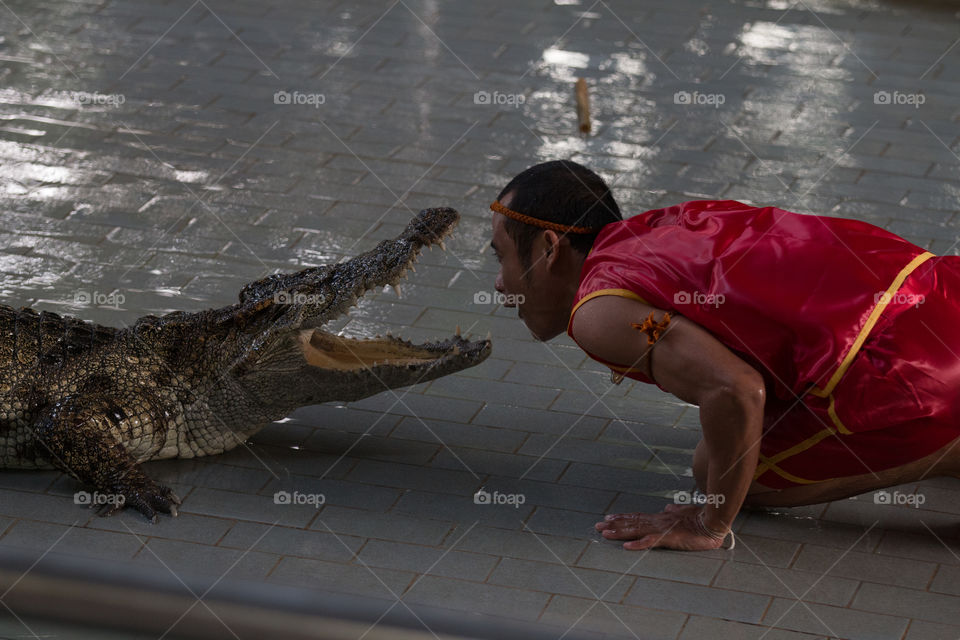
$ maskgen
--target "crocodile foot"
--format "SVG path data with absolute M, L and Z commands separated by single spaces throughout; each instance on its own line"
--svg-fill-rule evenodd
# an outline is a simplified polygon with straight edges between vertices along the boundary
M 102 517 L 108 517 L 127 507 L 133 508 L 140 512 L 152 523 L 157 523 L 157 512 L 167 513 L 175 518 L 178 514 L 177 506 L 181 504 L 181 500 L 170 488 L 157 483 L 143 473 L 123 478 L 114 490 L 114 494 L 120 498 L 112 503 L 105 504 L 99 507 L 97 514 Z

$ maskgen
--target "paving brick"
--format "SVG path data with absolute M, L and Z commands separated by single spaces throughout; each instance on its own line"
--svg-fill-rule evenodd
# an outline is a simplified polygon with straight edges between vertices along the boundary
M 213 459 L 196 459 L 192 460 L 177 460 L 163 461 L 149 466 L 150 470 L 157 481 L 166 484 L 177 483 L 201 487 L 255 493 L 265 486 L 272 477 L 270 471 L 262 466 L 258 468 L 249 468 L 220 464 Z
M 814 572 L 766 567 L 761 565 L 729 562 L 719 572 L 712 586 L 733 590 L 772 595 L 788 598 L 801 598 L 806 602 L 816 602 L 838 606 L 845 606 L 850 600 L 859 585 L 857 580 L 826 576 L 821 572 Z
M 75 504 L 73 500 L 65 496 L 58 496 L 11 490 L 0 490 L 0 502 L 2 502 L 4 515 L 12 517 L 71 525 L 78 522 L 83 523 L 92 517 L 92 512 L 85 507 Z
M 143 537 L 139 538 L 127 532 L 117 533 L 92 530 L 82 527 L 20 520 L 7 530 L 0 542 L 3 547 L 27 550 L 38 555 L 45 553 L 66 554 L 76 556 L 91 557 L 115 561 L 132 559 L 146 541 Z
M 543 507 L 538 507 L 533 515 L 527 522 L 527 528 L 538 533 L 548 533 L 556 535 L 573 536 L 583 536 L 589 538 L 597 536 L 594 525 L 603 518 L 603 511 L 600 505 L 588 505 L 582 505 L 582 509 L 598 508 L 595 512 L 576 511 L 567 509 L 558 509 Z
M 526 440 L 519 453 L 532 456 L 542 456 L 560 460 L 596 464 L 605 462 L 612 466 L 626 466 L 634 469 L 641 468 L 656 461 L 657 454 L 644 442 L 632 442 L 622 441 L 615 443 L 591 441 L 568 437 L 558 440 L 556 436 L 536 434 Z
M 319 428 L 303 443 L 303 448 L 312 452 L 317 451 L 338 456 L 349 454 L 354 457 L 379 459 L 392 462 L 411 464 L 424 464 L 433 458 L 442 446 L 439 442 L 431 443 L 385 438 L 371 435 L 338 432 Z
M 690 583 L 709 585 L 723 564 L 723 560 L 668 550 L 655 550 L 648 553 L 636 552 L 625 553 L 618 543 L 601 539 L 597 536 L 592 536 L 586 550 L 577 562 L 577 566 L 589 567 L 633 575 L 674 580 Z
M 899 531 L 886 531 L 876 548 L 877 553 L 902 558 L 910 558 L 918 560 L 936 562 L 948 565 L 960 565 L 960 545 L 942 529 L 935 528 L 930 531 L 925 531 L 921 533 L 914 533 Z
M 454 523 L 408 516 L 395 513 L 390 514 L 351 508 L 329 506 L 311 523 L 311 529 L 367 538 L 427 545 L 439 545 L 454 528 Z
M 455 446 L 461 446 L 494 451 L 515 452 L 529 435 L 525 432 L 511 429 L 487 427 L 476 424 L 466 425 L 447 421 L 427 420 L 422 421 L 408 417 L 403 419 L 391 434 L 391 438 L 409 439 L 427 442 L 437 442 Z
M 271 524 L 276 523 L 304 527 L 316 514 L 317 509 L 308 505 L 279 504 L 275 502 L 273 495 L 253 495 L 213 489 L 198 488 L 185 499 L 180 511 L 184 512 Z
M 666 471 L 644 471 L 632 468 L 612 467 L 596 464 L 573 462 L 567 468 L 560 480 L 560 483 L 614 490 L 619 492 L 653 496 L 669 496 L 675 491 L 693 486 L 692 478 L 674 474 Z
M 538 387 L 522 387 L 512 383 L 487 380 L 480 383 L 473 379 L 455 376 L 449 376 L 432 382 L 426 393 L 428 396 L 437 395 L 453 397 L 463 397 L 469 394 L 476 394 L 481 388 L 483 394 L 491 398 L 496 398 L 499 402 L 514 406 L 546 409 L 558 395 L 557 390 Z
M 624 604 L 633 604 L 658 609 L 691 613 L 745 622 L 756 623 L 760 621 L 771 601 L 770 597 L 761 595 L 714 589 L 707 587 L 685 583 L 639 577 L 624 600 Z
M 371 567 L 397 569 L 411 571 L 421 574 L 447 577 L 478 582 L 485 581 L 499 561 L 495 556 L 407 544 L 374 540 L 367 543 L 360 554 L 360 559 Z
M 516 478 L 529 478 L 533 480 L 548 481 L 557 480 L 566 464 L 559 461 L 520 455 L 507 454 L 453 446 L 442 450 L 431 463 L 431 466 L 450 469 L 465 470 L 482 475 L 488 474 Z
M 824 512 L 831 522 L 847 523 L 867 527 L 874 523 L 885 528 L 915 531 L 923 527 L 919 522 L 925 522 L 929 527 L 938 528 L 947 527 L 957 519 L 954 515 L 941 512 L 926 510 L 922 504 L 921 509 L 906 505 L 875 504 L 869 493 L 859 498 L 838 501 L 829 504 Z
M 128 509 L 107 518 L 92 517 L 85 526 L 90 529 L 113 531 L 126 534 L 134 533 L 142 538 L 158 538 L 212 545 L 216 544 L 231 528 L 234 524 L 233 520 L 198 515 L 182 512 L 174 519 L 162 517 L 155 525 L 138 512 Z
M 869 530 L 869 526 L 863 527 L 826 521 L 811 521 L 798 516 L 790 517 L 778 517 L 758 511 L 750 511 L 740 531 L 757 536 L 800 542 L 808 541 L 808 536 L 814 536 L 818 545 L 868 552 L 875 547 L 884 532 L 876 527 Z
M 561 564 L 528 561 L 512 559 L 502 559 L 486 582 L 529 590 L 583 597 L 591 597 L 610 602 L 620 602 L 633 580 L 633 576 L 626 576 L 621 573 L 607 572 L 566 566 Z
M 950 638 L 954 638 L 957 634 L 957 628 L 953 626 L 917 620 L 913 620 L 903 640 L 936 640 Z
M 397 501 L 402 491 L 395 487 L 383 487 L 322 477 L 287 475 L 278 480 L 274 480 L 261 491 L 261 495 L 270 496 L 273 501 L 278 492 L 289 494 L 287 506 L 294 508 L 299 504 L 315 505 L 314 510 L 319 505 L 329 504 L 339 506 L 368 508 L 372 510 L 386 510 Z
M 297 529 L 288 527 L 239 522 L 219 541 L 218 546 L 245 550 L 251 548 L 255 548 L 260 551 L 288 556 L 318 559 L 327 561 L 349 563 L 365 541 L 361 538 L 337 533 L 325 529 L 321 531 Z
M 547 624 L 561 625 L 564 630 L 571 629 L 574 634 L 587 630 L 596 630 L 605 632 L 614 637 L 675 638 L 687 617 L 683 614 L 661 611 L 640 607 L 598 602 L 596 599 L 565 596 L 555 596 L 540 618 L 540 622 Z
M 414 579 L 414 573 L 389 569 L 366 567 L 356 564 L 350 565 L 298 558 L 283 558 L 269 576 L 269 582 L 337 593 L 354 594 L 370 598 L 395 601 Z
M 393 429 L 400 420 L 399 416 L 385 413 L 359 410 L 352 406 L 336 403 L 330 403 L 299 408 L 290 414 L 289 418 L 294 421 L 325 429 L 364 433 L 369 433 L 373 435 L 385 435 Z
M 793 566 L 795 569 L 833 576 L 838 576 L 920 589 L 924 589 L 930 581 L 936 568 L 934 563 L 910 560 L 872 553 L 865 553 L 853 551 L 845 552 L 840 549 L 820 546 L 808 543 L 803 546 Z
M 30 492 L 41 493 L 48 489 L 61 474 L 57 471 L 19 470 L 5 470 L 0 476 L 0 487 Z
M 532 561 L 574 563 L 589 543 L 583 539 L 545 534 L 528 530 L 511 531 L 479 525 L 470 528 L 462 537 L 456 536 L 458 549 L 508 557 L 528 559 Z
M 180 541 L 151 539 L 135 558 L 137 563 L 153 566 L 164 572 L 168 571 L 184 580 L 191 576 L 198 577 L 230 578 L 232 580 L 263 580 L 282 557 L 278 554 L 269 554 L 254 550 L 249 551 L 220 548 Z
M 471 422 L 475 424 L 539 433 L 545 433 L 557 436 L 563 435 L 571 437 L 592 439 L 601 431 L 607 420 L 580 414 L 553 412 L 547 413 L 526 408 L 487 403 Z
M 411 604 L 429 604 L 455 610 L 476 613 L 497 615 L 502 617 L 526 620 L 537 620 L 550 598 L 549 594 L 457 580 L 442 577 L 426 576 L 416 583 L 404 596 L 404 601 Z
M 764 616 L 763 623 L 776 627 L 831 637 L 858 638 L 896 639 L 901 637 L 909 621 L 904 618 L 824 605 L 815 603 L 799 603 L 795 598 L 786 599 L 776 598 Z
M 401 464 L 386 463 L 373 460 L 362 460 L 353 469 L 347 478 L 352 481 L 394 488 L 418 489 L 467 496 L 472 496 L 480 486 L 480 480 L 469 472 L 443 469 L 437 469 Z
M 477 522 L 483 525 L 512 529 L 521 528 L 535 507 L 527 505 L 476 503 L 474 496 L 461 496 L 413 491 L 407 491 L 392 509 L 395 513 L 439 520 L 453 520 L 463 523 L 472 523 Z
M 851 608 L 883 614 L 922 619 L 948 624 L 956 625 L 960 624 L 960 597 L 948 595 L 933 594 L 925 591 L 887 585 L 864 583 L 851 604 Z
M 929 586 L 930 591 L 958 596 L 960 596 L 960 582 L 957 581 L 960 576 L 960 567 L 952 566 L 940 566 L 937 570 L 936 575 Z
M 678 640 L 693 640 L 697 638 L 710 637 L 719 640 L 758 640 L 762 639 L 779 640 L 812 640 L 824 637 L 823 635 L 814 635 L 773 628 L 757 624 L 749 624 L 694 615 L 689 617 Z
M 402 390 L 395 393 L 382 393 L 351 404 L 355 408 L 370 411 L 388 411 L 392 414 L 403 416 L 410 416 L 425 419 L 443 419 L 458 422 L 469 422 L 481 407 L 481 402 L 473 400 L 433 397 L 428 397 L 418 394 L 408 394 L 404 396 Z M 399 402 L 396 396 L 400 396 Z
M 772 567 L 790 567 L 802 545 L 783 540 L 746 535 L 741 532 L 743 523 L 746 519 L 741 512 L 736 519 L 733 526 L 736 536 L 737 543 L 734 550 L 715 550 L 701 554 L 706 557 L 714 557 L 739 563 L 756 564 Z

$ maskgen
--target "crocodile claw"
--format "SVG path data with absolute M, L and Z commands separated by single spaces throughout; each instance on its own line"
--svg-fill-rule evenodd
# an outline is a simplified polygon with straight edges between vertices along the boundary
M 102 517 L 108 517 L 127 507 L 133 508 L 140 512 L 154 525 L 157 521 L 157 512 L 166 513 L 174 517 L 178 515 L 177 507 L 182 501 L 170 488 L 157 483 L 145 476 L 136 480 L 123 482 L 124 486 L 117 491 L 117 495 L 123 496 L 123 500 L 116 504 L 103 505 L 96 513 Z
M 127 496 L 126 505 L 133 507 L 149 519 L 151 523 L 157 523 L 157 511 L 166 513 L 174 517 L 178 515 L 177 505 L 181 503 L 180 499 L 174 494 L 170 488 L 150 482 L 153 486 L 134 492 Z

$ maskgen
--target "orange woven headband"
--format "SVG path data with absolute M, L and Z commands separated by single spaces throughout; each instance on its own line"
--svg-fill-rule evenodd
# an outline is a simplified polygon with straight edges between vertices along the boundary
M 504 206 L 498 201 L 494 201 L 490 206 L 491 210 L 521 222 L 535 226 L 564 233 L 589 234 L 597 233 L 598 229 L 586 227 L 570 226 L 543 220 L 516 212 Z

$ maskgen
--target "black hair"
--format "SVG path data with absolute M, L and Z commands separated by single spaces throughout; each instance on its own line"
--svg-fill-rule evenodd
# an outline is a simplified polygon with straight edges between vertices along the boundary
M 534 165 L 514 177 L 503 189 L 498 196 L 499 202 L 512 193 L 508 208 L 519 213 L 540 219 L 568 226 L 589 227 L 598 231 L 606 224 L 622 220 L 622 215 L 610 189 L 601 177 L 586 167 L 570 160 L 557 160 Z M 532 260 L 531 255 L 533 241 L 544 229 L 506 217 L 503 228 L 514 242 L 524 268 L 529 269 Z M 571 247 L 583 254 L 588 254 L 598 234 L 567 233 L 565 237 L 569 240 Z

